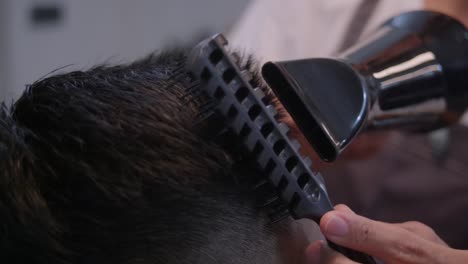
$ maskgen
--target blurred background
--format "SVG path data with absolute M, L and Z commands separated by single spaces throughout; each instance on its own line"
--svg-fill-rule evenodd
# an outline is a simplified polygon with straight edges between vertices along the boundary
M 56 69 L 67 66 L 66 70 L 90 68 L 94 64 L 127 62 L 159 49 L 176 45 L 189 45 L 207 35 L 228 30 L 244 9 L 249 0 L 198 0 L 194 1 L 178 0 L 63 0 L 0 0 L 0 101 L 4 101 L 8 104 L 22 92 L 25 86 Z

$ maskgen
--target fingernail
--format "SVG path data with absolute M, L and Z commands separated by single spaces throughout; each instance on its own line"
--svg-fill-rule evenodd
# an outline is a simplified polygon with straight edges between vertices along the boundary
M 306 249 L 306 258 L 307 264 L 319 264 L 320 262 L 320 254 L 322 250 L 323 244 L 324 246 L 324 241 L 318 241 L 316 242 L 315 242 L 310 246 Z
M 328 236 L 340 237 L 345 236 L 348 232 L 349 229 L 346 221 L 338 215 L 334 214 L 328 221 L 325 226 L 325 235 Z

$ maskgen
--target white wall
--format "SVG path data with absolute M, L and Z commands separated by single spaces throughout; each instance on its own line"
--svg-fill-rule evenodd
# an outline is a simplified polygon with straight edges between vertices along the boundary
M 111 62 L 125 62 L 142 56 L 159 48 L 170 46 L 175 41 L 187 41 L 202 32 L 220 32 L 226 30 L 240 14 L 248 0 L 83 0 L 0 0 L 0 16 L 7 20 L 0 29 L 0 84 L 0 96 L 8 101 L 18 96 L 26 85 L 56 69 L 71 64 L 66 70 L 88 68 L 98 63 Z M 64 11 L 63 20 L 61 24 L 40 27 L 34 26 L 29 19 L 32 6 L 39 3 L 58 4 Z M 4 18 L 3 13 L 9 15 Z
M 8 74 L 8 68 L 7 66 L 9 62 L 8 54 L 8 41 L 7 37 L 9 33 L 7 32 L 8 28 L 7 24 L 9 20 L 8 11 L 7 13 L 9 3 L 5 1 L 0 0 L 0 99 L 5 97 L 8 80 L 7 78 Z

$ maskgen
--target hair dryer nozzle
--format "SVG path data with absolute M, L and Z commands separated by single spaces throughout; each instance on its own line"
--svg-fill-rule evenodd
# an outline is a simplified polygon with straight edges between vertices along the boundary
M 262 70 L 263 77 L 276 94 L 297 125 L 322 159 L 332 162 L 365 125 L 365 130 L 400 129 L 425 132 L 456 123 L 468 107 L 468 30 L 457 21 L 445 15 L 426 11 L 416 11 L 403 14 L 393 18 L 336 59 L 308 59 L 266 63 Z
M 356 71 L 349 65 L 338 60 L 317 58 L 300 60 L 266 63 L 262 69 L 262 75 L 310 143 L 322 159 L 328 161 L 334 161 L 351 140 L 363 126 L 365 122 L 370 103 L 364 81 Z

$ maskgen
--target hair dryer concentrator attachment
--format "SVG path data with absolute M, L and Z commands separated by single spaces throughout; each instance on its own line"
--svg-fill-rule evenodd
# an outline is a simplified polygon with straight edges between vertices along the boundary
M 263 76 L 310 143 L 323 160 L 334 161 L 360 131 L 378 129 L 404 129 L 412 131 L 428 131 L 453 124 L 458 121 L 468 105 L 468 31 L 461 23 L 445 15 L 427 11 L 416 11 L 403 14 L 391 19 L 362 41 L 336 58 L 318 58 L 266 63 L 262 69 Z
M 329 161 L 335 160 L 340 152 L 358 132 L 365 123 L 370 105 L 370 100 L 365 82 L 355 70 L 347 64 L 338 60 L 317 58 L 313 59 L 267 63 L 263 67 L 262 72 L 265 79 L 306 137 L 322 159 Z

